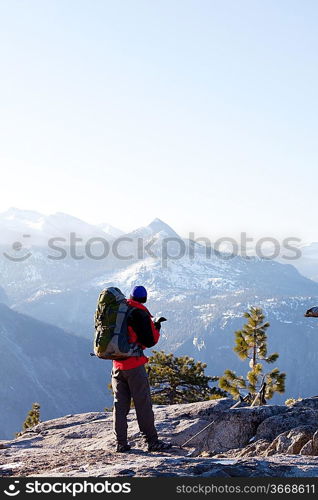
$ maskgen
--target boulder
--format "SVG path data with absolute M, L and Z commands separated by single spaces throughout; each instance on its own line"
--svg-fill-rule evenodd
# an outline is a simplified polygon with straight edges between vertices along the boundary
M 258 429 L 262 422 L 266 421 L 274 416 L 283 416 L 287 409 L 281 406 L 265 406 L 261 407 L 252 407 L 237 408 L 223 413 L 215 422 L 201 438 L 200 445 L 201 449 L 207 449 L 216 453 L 229 450 L 235 448 L 241 448 L 247 445 L 256 434 Z
M 313 435 L 311 439 L 304 445 L 300 451 L 300 454 L 303 455 L 318 456 L 318 429 Z
M 315 427 L 309 426 L 300 426 L 285 432 L 276 437 L 270 445 L 265 452 L 265 456 L 272 455 L 278 453 L 295 454 L 299 454 L 301 450 L 308 441 L 311 440 L 315 431 Z
M 311 409 L 303 406 L 297 407 L 293 406 L 292 408 L 284 412 L 272 416 L 261 422 L 256 433 L 256 439 L 264 439 L 268 441 L 273 441 L 278 435 L 295 428 L 302 426 L 309 426 L 318 429 L 318 410 Z
M 313 396 L 315 397 L 306 398 L 295 402 L 292 406 L 292 408 L 309 408 L 318 411 L 318 396 Z

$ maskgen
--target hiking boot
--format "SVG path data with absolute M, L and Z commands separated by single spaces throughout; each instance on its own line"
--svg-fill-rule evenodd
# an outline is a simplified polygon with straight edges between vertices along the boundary
M 123 453 L 127 452 L 131 450 L 131 446 L 127 444 L 123 445 L 122 444 L 118 444 L 116 450 L 117 453 Z
M 164 451 L 169 449 L 173 446 L 169 443 L 167 443 L 160 440 L 158 440 L 148 444 L 148 451 L 151 452 Z

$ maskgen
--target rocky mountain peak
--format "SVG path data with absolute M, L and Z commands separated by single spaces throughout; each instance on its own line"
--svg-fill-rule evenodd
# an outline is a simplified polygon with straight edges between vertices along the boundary
M 132 449 L 130 453 L 118 455 L 114 451 L 112 427 L 112 416 L 110 412 L 100 412 L 71 415 L 41 423 L 25 432 L 16 440 L 0 442 L 1 475 L 12 476 L 100 476 L 156 476 L 237 477 L 248 476 L 297 477 L 301 476 L 316 477 L 318 472 L 318 397 L 301 400 L 291 407 L 275 405 L 231 408 L 234 400 L 226 399 L 168 406 L 155 406 L 155 417 L 161 437 L 174 445 L 171 450 L 152 454 L 150 459 L 141 439 L 134 412 L 129 415 L 129 432 Z M 196 435 L 210 423 L 209 429 Z M 180 446 L 194 436 L 187 446 Z

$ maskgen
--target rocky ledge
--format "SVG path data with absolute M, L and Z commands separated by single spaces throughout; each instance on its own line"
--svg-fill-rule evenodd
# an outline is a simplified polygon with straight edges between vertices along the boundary
M 133 476 L 154 476 L 239 477 L 256 476 L 287 477 L 309 477 L 318 476 L 318 396 L 298 401 L 291 407 L 274 405 L 259 407 L 242 407 L 231 409 L 234 401 L 226 399 L 189 404 L 154 407 L 159 436 L 174 443 L 172 449 L 166 452 L 148 454 L 140 436 L 133 410 L 129 417 L 129 432 L 132 451 L 126 454 L 114 453 L 114 440 L 112 432 L 112 417 L 110 413 L 91 413 L 72 415 L 40 423 L 13 441 L 0 441 L 0 476 L 94 476 L 98 477 Z M 210 423 L 209 427 L 183 447 L 180 446 Z

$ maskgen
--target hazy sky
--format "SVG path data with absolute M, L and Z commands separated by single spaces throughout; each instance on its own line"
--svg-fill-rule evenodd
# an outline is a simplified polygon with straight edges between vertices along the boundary
M 46 213 L 63 211 L 92 222 L 106 221 L 127 230 L 160 217 L 182 233 L 192 229 L 201 234 L 226 235 L 244 230 L 259 234 L 299 235 L 317 241 L 318 183 L 317 173 L 318 132 L 318 2 L 314 0 L 168 0 L 37 0 L 0 0 L 0 111 L 1 212 L 10 206 L 39 210 Z

